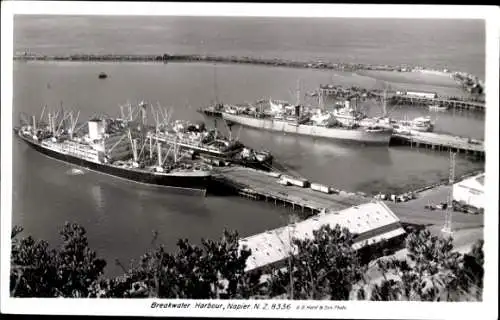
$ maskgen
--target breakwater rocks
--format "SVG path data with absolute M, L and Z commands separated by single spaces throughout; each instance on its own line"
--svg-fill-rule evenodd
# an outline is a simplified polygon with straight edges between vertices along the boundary
M 14 60 L 27 61 L 87 61 L 136 62 L 202 62 L 223 63 L 248 64 L 300 68 L 323 69 L 346 71 L 367 70 L 375 70 L 396 71 L 402 68 L 384 65 L 374 65 L 341 63 L 334 63 L 319 61 L 311 61 L 307 62 L 301 61 L 297 61 L 275 58 L 270 59 L 265 58 L 226 56 L 202 55 L 189 54 L 185 55 L 179 54 L 165 54 L 159 55 L 145 54 L 137 55 L 115 54 L 83 54 L 61 55 L 42 55 L 27 53 L 23 53 L 14 55 Z
M 321 69 L 343 71 L 373 70 L 378 71 L 385 71 L 406 72 L 428 70 L 418 66 L 401 65 L 397 66 L 351 63 L 335 63 L 321 60 L 309 61 L 299 61 L 277 58 L 270 58 L 239 56 L 221 56 L 209 55 L 187 54 L 82 54 L 60 55 L 43 55 L 27 52 L 23 52 L 14 54 L 14 60 L 25 61 L 85 61 L 138 62 L 200 62 L 223 63 L 248 64 L 274 66 L 296 68 Z M 452 73 L 446 70 L 443 72 Z

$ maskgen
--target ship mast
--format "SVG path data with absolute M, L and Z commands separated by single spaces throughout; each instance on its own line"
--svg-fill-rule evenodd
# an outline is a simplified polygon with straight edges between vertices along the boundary
M 177 163 L 177 153 L 178 149 L 177 140 L 177 136 L 174 142 L 173 150 L 174 158 L 174 163 Z
M 74 113 L 70 112 L 70 130 L 69 130 L 70 132 L 69 133 L 70 139 L 73 139 L 73 122 L 74 124 L 73 114 Z
M 325 109 L 324 102 L 323 90 L 320 86 L 318 96 L 319 102 L 320 103 L 318 103 L 321 110 L 324 110 Z
M 49 132 L 53 134 L 53 127 L 52 123 L 53 119 L 52 118 L 51 112 L 49 110 L 48 116 L 48 120 Z
M 213 78 L 214 86 L 214 98 L 215 104 L 217 107 L 218 103 L 219 105 L 218 96 L 217 79 L 216 64 L 214 64 L 214 80 Z
M 45 104 L 44 106 L 41 113 L 39 120 L 40 123 L 43 119 L 44 113 L 47 106 Z
M 152 138 L 150 134 L 149 139 L 149 155 L 150 161 L 153 157 L 153 151 Z
M 388 90 L 384 89 L 383 96 L 383 105 L 382 103 L 383 111 L 383 117 L 385 118 L 387 115 L 387 91 Z
M 36 132 L 37 128 L 36 127 L 36 118 L 33 114 L 32 118 L 33 124 L 33 132 Z
M 157 145 L 158 161 L 158 168 L 161 168 L 162 166 L 162 157 L 161 148 L 161 144 L 158 140 L 157 138 Z
M 136 162 L 137 162 L 138 159 L 137 154 L 137 143 L 136 139 L 133 139 L 131 133 L 130 128 L 128 131 L 128 136 L 131 144 L 133 155 L 133 161 Z
M 297 81 L 296 98 L 296 105 L 299 106 L 301 102 L 301 98 L 300 89 L 301 82 L 299 78 Z
M 147 106 L 145 102 L 143 100 L 140 104 L 141 110 L 142 119 L 142 123 L 143 129 L 146 126 L 147 122 L 146 106 Z
M 129 117 L 129 121 L 132 122 L 133 120 L 132 107 L 129 101 L 128 105 Z

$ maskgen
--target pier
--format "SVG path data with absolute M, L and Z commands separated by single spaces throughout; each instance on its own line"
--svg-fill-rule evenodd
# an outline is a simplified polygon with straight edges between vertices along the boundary
M 477 159 L 484 160 L 485 158 L 485 153 L 484 142 L 473 139 L 432 132 L 418 132 L 412 131 L 411 134 L 394 134 L 391 140 L 391 145 L 406 145 L 412 148 L 423 148 L 428 150 L 441 151 L 448 151 L 455 152 L 458 154 L 473 156 Z
M 355 193 L 351 193 L 339 190 L 329 194 L 313 190 L 309 188 L 303 188 L 295 186 L 285 186 L 278 183 L 278 177 L 268 173 L 248 168 L 237 166 L 217 168 L 214 173 L 213 178 L 216 183 L 230 189 L 234 193 L 253 200 L 265 201 L 281 207 L 290 208 L 295 211 L 302 212 L 306 217 L 323 212 L 334 212 L 372 201 L 373 199 L 363 195 Z
M 413 105 L 428 108 L 429 105 L 438 105 L 447 107 L 451 109 L 475 111 L 485 111 L 485 102 L 464 98 L 439 96 L 430 94 L 418 96 L 416 95 L 391 93 L 387 92 L 387 102 L 391 105 Z M 383 92 L 380 90 L 369 90 L 357 87 L 345 88 L 340 86 L 326 85 L 322 85 L 312 94 L 318 94 L 324 97 L 331 96 L 344 99 L 355 97 L 363 99 L 375 99 L 383 101 Z
M 436 104 L 439 105 L 454 109 L 476 111 L 485 111 L 485 103 L 483 102 L 466 100 L 462 100 L 445 97 L 429 98 L 425 97 L 421 97 L 402 95 L 395 95 L 388 99 L 388 102 L 393 105 L 399 104 L 414 105 L 426 107 Z

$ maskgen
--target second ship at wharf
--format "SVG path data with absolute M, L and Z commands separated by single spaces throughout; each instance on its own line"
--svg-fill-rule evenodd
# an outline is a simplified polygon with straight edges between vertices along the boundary
M 276 101 L 261 99 L 254 104 L 240 105 L 234 105 L 218 103 L 208 107 L 197 110 L 207 116 L 224 118 L 231 124 L 236 124 L 279 132 L 304 135 L 319 138 L 333 139 L 339 141 L 352 141 L 364 144 L 378 144 L 384 146 L 407 146 L 438 151 L 447 151 L 465 155 L 483 161 L 485 157 L 484 141 L 442 133 L 434 132 L 434 124 L 429 117 L 418 117 L 412 120 L 399 120 L 393 119 L 387 115 L 385 93 L 382 98 L 383 106 L 383 116 L 370 118 L 356 109 L 356 102 L 351 104 L 351 99 L 346 99 L 341 103 L 335 104 L 333 112 L 326 109 L 321 99 L 319 106 L 309 106 L 301 105 L 299 101 L 294 105 L 284 101 Z M 363 133 L 358 135 L 348 134 L 350 131 Z

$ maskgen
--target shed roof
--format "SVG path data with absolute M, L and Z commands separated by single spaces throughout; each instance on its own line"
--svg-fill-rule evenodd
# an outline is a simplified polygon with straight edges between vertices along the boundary
M 484 192 L 485 175 L 486 174 L 482 173 L 477 175 L 463 180 L 457 183 L 458 185 L 465 186 L 469 188 L 476 189 Z
M 405 233 L 399 222 L 399 218 L 382 202 L 375 201 L 352 207 L 338 212 L 334 212 L 325 214 L 304 220 L 304 221 L 248 237 L 240 240 L 240 247 L 247 246 L 245 247 L 252 250 L 252 255 L 248 258 L 246 269 L 247 271 L 280 261 L 286 258 L 290 253 L 297 254 L 296 249 L 291 246 L 291 239 L 295 238 L 300 239 L 311 239 L 313 236 L 313 231 L 317 230 L 324 225 L 329 225 L 333 227 L 337 224 L 350 230 L 350 232 L 358 235 L 359 240 L 354 244 L 354 248 L 358 249 L 362 247 L 366 244 L 371 244 L 379 242 L 383 239 L 389 239 Z

